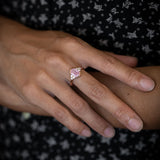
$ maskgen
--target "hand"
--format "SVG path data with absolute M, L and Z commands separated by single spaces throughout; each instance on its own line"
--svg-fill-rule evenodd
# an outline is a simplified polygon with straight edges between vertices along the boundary
M 140 116 L 143 121 L 143 129 L 160 129 L 160 101 L 159 97 L 160 89 L 160 77 L 159 79 L 160 71 L 160 66 L 149 66 L 151 67 L 147 67 L 135 68 L 135 69 L 141 72 L 146 74 L 154 79 L 154 80 L 156 84 L 155 88 L 151 92 L 147 93 L 136 90 L 132 88 L 112 77 L 101 73 L 99 72 L 93 72 L 89 71 L 90 74 L 95 78 L 105 85 L 113 92 L 122 100 L 126 103 Z M 119 128 L 126 128 L 122 124 L 117 121 L 109 112 L 97 104 L 95 103 L 87 97 L 74 86 L 72 88 L 85 100 L 86 100 L 89 105 L 100 115 L 105 119 L 112 124 L 112 126 Z
M 113 54 L 95 49 L 80 39 L 69 34 L 57 31 L 35 31 L 18 24 L 18 23 L 2 18 L 0 19 L 5 23 L 1 23 L 0 32 L 1 51 L 0 56 L 0 78 L 25 102 L 43 110 L 51 115 L 75 133 L 86 136 L 90 136 L 90 130 L 82 121 L 86 122 L 88 125 L 100 134 L 107 137 L 111 137 L 114 135 L 114 131 L 110 124 L 108 123 L 101 117 L 78 95 L 74 92 L 66 82 L 66 79 L 69 80 L 69 70 L 73 67 L 82 66 L 83 68 L 92 67 L 104 73 L 112 76 L 133 87 L 145 91 L 153 90 L 154 83 L 150 78 L 120 62 L 116 57 L 123 57 L 119 56 L 114 56 Z M 143 123 L 133 110 L 112 93 L 109 89 L 83 70 L 80 78 L 74 80 L 74 85 L 78 87 L 82 92 L 95 102 L 102 106 L 124 125 L 132 131 L 138 131 L 142 129 Z M 52 97 L 56 96 L 66 107 L 59 103 Z
M 20 112 L 27 112 L 38 115 L 45 116 L 52 116 L 47 112 L 46 112 L 42 109 L 32 104 L 26 103 L 28 102 L 23 101 L 23 99 L 15 93 L 13 89 L 6 84 L 5 82 L 0 79 L 0 105 L 4 106 L 10 109 Z M 134 57 L 130 57 L 124 56 L 113 55 L 125 63 L 126 60 L 126 64 L 130 66 L 135 67 L 137 63 L 137 61 Z M 97 108 L 97 110 L 99 109 L 101 108 Z M 72 89 L 74 87 L 73 85 Z M 84 99 L 86 98 L 85 96 Z M 95 103 L 94 106 L 96 105 Z M 104 118 L 106 118 L 105 116 Z M 77 90 L 76 91 L 77 93 Z M 105 112 L 106 114 L 106 111 Z

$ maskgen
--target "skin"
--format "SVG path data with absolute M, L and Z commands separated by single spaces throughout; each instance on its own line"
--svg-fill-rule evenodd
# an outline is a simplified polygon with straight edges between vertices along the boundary
M 156 83 L 156 86 L 153 91 L 147 93 L 136 90 L 130 87 L 110 76 L 108 76 L 99 72 L 91 72 L 89 73 L 105 85 L 109 87 L 114 93 L 130 106 L 141 117 L 144 123 L 143 129 L 160 129 L 160 118 L 159 120 L 160 112 L 160 98 L 159 100 L 160 92 L 160 80 L 159 76 L 160 72 L 160 66 L 151 66 L 153 67 L 149 67 L 135 68 L 138 70 L 146 74 L 154 79 Z M 41 109 L 40 109 L 33 105 L 25 103 L 17 94 L 15 94 L 13 90 L 6 85 L 1 81 L 0 84 L 0 89 L 1 91 L 0 96 L 0 100 L 1 104 L 13 110 L 21 112 L 29 112 L 35 114 L 46 116 L 51 116 L 48 113 Z M 109 112 L 108 112 L 97 104 L 92 101 L 80 91 L 77 87 L 73 86 L 72 88 L 81 96 L 85 99 L 92 108 L 94 108 L 97 113 L 98 113 L 108 121 L 115 127 L 120 128 L 127 128 L 117 121 Z M 10 97 L 10 101 L 7 101 L 8 97 Z
M 156 86 L 153 91 L 145 93 L 146 92 L 139 91 L 130 87 L 116 79 L 110 76 L 105 75 L 99 72 L 90 72 L 90 74 L 100 81 L 100 82 L 109 87 L 112 91 L 133 109 L 142 119 L 144 124 L 143 129 L 160 129 L 160 117 L 159 119 L 160 113 L 160 77 L 159 79 L 160 71 L 160 66 L 150 66 L 152 67 L 147 67 L 135 68 L 138 70 L 154 79 L 156 83 Z M 74 90 L 82 96 L 89 104 L 89 105 L 93 107 L 97 113 L 98 113 L 108 121 L 115 127 L 120 128 L 126 128 L 125 126 L 120 123 L 119 122 L 114 116 L 105 110 L 99 105 L 90 100 L 90 99 L 81 92 L 74 86 Z M 123 116 L 123 111 L 118 115 Z
M 1 86 L 4 90 L 5 93 L 1 93 L 1 104 L 16 110 L 25 111 L 27 110 L 32 113 L 41 114 L 42 111 L 56 118 L 56 119 L 67 127 L 73 132 L 80 135 L 87 136 L 91 135 L 89 127 L 81 122 L 83 121 L 87 123 L 90 127 L 103 136 L 108 137 L 112 137 L 114 133 L 113 127 L 101 116 L 80 96 L 72 89 L 67 82 L 70 80 L 69 74 L 69 70 L 74 67 L 81 66 L 85 69 L 89 66 L 98 70 L 102 73 L 109 75 L 136 89 L 143 91 L 149 91 L 154 88 L 154 84 L 153 80 L 144 74 L 128 66 L 128 65 L 133 66 L 136 60 L 129 57 L 121 56 L 117 56 L 112 53 L 101 51 L 94 48 L 85 42 L 78 38 L 66 33 L 58 31 L 36 31 L 28 28 L 18 23 L 3 17 L 0 17 L 0 76 Z M 84 70 L 81 71 L 83 76 L 73 81 L 74 85 L 82 92 L 108 112 L 112 114 L 119 122 L 132 131 L 138 131 L 142 129 L 143 123 L 139 116 L 125 103 L 110 90 L 109 87 L 100 82 L 90 74 Z M 17 108 L 12 108 L 14 97 Z M 136 121 L 137 126 L 134 125 L 130 123 L 132 120 Z M 55 97 L 63 103 L 58 103 L 54 97 Z M 11 98 L 8 100 L 8 94 L 12 94 Z M 123 111 L 123 116 L 121 116 L 121 111 Z M 20 106 L 23 104 L 24 107 Z

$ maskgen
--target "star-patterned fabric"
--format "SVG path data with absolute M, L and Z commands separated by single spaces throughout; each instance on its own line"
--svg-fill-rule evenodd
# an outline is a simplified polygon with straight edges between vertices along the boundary
M 72 34 L 81 38 L 96 48 L 113 52 L 117 54 L 129 55 L 137 57 L 139 60 L 139 66 L 160 65 L 160 2 L 155 0 L 147 1 L 141 0 L 137 1 L 131 0 L 126 0 L 122 1 L 118 0 L 61 0 L 0 0 L 0 13 L 25 25 L 33 29 L 46 30 L 62 30 Z M 1 106 L 0 109 L 0 160 L 29 160 L 113 160 L 159 160 L 160 154 L 160 130 L 145 131 L 145 130 L 138 133 L 133 133 L 124 129 L 116 129 L 117 133 L 115 137 L 111 139 L 108 139 L 101 136 L 94 132 L 91 138 L 86 138 L 78 136 L 72 133 L 65 127 L 51 117 L 43 117 L 34 115 L 27 113 L 19 113 Z

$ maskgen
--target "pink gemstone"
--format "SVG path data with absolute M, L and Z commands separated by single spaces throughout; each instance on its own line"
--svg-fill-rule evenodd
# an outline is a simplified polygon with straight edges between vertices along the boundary
M 71 81 L 72 80 L 80 76 L 80 72 L 81 68 L 74 68 L 70 70 L 71 77 Z

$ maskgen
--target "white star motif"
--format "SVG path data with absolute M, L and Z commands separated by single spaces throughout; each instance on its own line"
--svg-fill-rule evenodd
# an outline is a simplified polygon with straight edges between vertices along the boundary
M 134 33 L 130 32 L 126 33 L 129 35 L 127 37 L 130 39 L 137 38 L 136 31 L 132 32 Z
M 24 141 L 27 143 L 31 142 L 31 138 L 29 134 L 28 133 L 24 133 Z
M 95 3 L 94 5 L 94 9 L 95 9 L 99 11 L 103 11 L 102 6 L 103 5 L 99 5 Z
M 47 141 L 47 142 L 49 145 L 51 147 L 57 144 L 57 143 L 53 137 L 50 137 Z
M 150 143 L 151 141 L 154 145 L 157 140 L 159 136 L 157 134 L 153 134 L 151 138 L 149 139 Z
M 62 160 L 61 155 L 60 157 L 59 155 L 55 157 L 55 160 Z
M 23 17 L 19 18 L 21 19 L 21 22 L 25 23 L 26 21 L 26 17 L 21 16 Z
M 110 145 L 111 141 L 112 140 L 105 137 L 102 137 L 101 139 L 101 143 L 108 143 L 106 144 Z
M 130 5 L 134 4 L 127 0 L 123 3 L 123 8 L 124 8 L 128 9 L 130 6 Z
M 106 157 L 104 157 L 101 155 L 100 154 L 97 160 L 106 160 Z
M 156 9 L 154 10 L 158 11 L 159 4 L 157 4 L 152 2 L 148 4 L 150 5 L 149 8 L 152 9 Z
M 100 39 L 99 42 L 100 45 L 103 46 L 108 46 L 108 40 L 104 40 Z
M 70 160 L 79 160 L 79 156 L 77 155 L 72 155 L 74 156 L 70 156 Z
M 63 129 L 62 127 L 63 132 L 69 132 L 69 129 L 63 126 Z
M 69 149 L 70 146 L 67 140 L 66 140 L 64 141 L 63 141 L 60 143 L 63 149 L 63 150 L 68 149 Z
M 155 31 L 150 29 L 147 29 L 148 32 L 146 36 L 150 38 L 151 40 L 154 36 Z
M 86 137 L 78 135 L 77 138 L 78 140 L 81 139 L 85 140 L 86 138 Z
M 26 10 L 27 3 L 24 1 L 22 4 L 22 9 L 23 11 Z
M 44 0 L 41 0 L 41 5 L 44 5 L 48 3 Z
M 31 21 L 36 22 L 37 22 L 37 20 L 35 16 L 33 14 L 31 17 Z
M 152 51 L 149 47 L 149 45 L 144 45 L 146 46 L 142 46 L 142 50 L 147 54 Z
M 45 132 L 46 128 L 46 126 L 45 125 L 41 125 L 36 129 L 40 132 Z
M 115 40 L 115 36 L 114 33 L 110 33 L 109 36 L 112 37 L 113 40 Z
M 135 148 L 140 151 L 142 150 L 145 145 L 141 142 L 137 143 L 139 144 L 136 144 Z
M 133 18 L 132 16 L 133 20 L 132 23 L 141 24 L 142 24 L 143 20 L 142 22 L 142 18 L 138 18 L 133 16 Z
M 116 8 L 114 8 L 110 11 L 114 14 L 120 13 L 119 12 L 118 13 Z
M 70 15 L 67 17 L 67 24 L 73 24 L 74 17 Z
M 91 153 L 93 153 L 95 150 L 94 146 L 92 145 L 87 144 L 85 148 L 85 151 Z
M 23 150 L 21 154 L 21 155 L 25 160 L 28 156 L 29 158 L 29 154 L 27 150 Z
M 60 7 L 58 8 L 60 8 L 65 5 L 64 1 L 62 0 L 57 0 L 56 4 Z
M 113 160 L 121 160 L 114 154 L 110 154 L 110 156 L 111 156 Z
M 41 153 L 39 156 L 39 160 L 46 160 L 48 156 L 48 154 L 46 153 Z
M 35 130 L 37 129 L 39 124 L 38 125 L 37 121 L 33 121 L 32 125 L 31 123 L 31 127 L 34 131 Z
M 91 20 L 91 14 L 89 13 L 85 13 L 87 14 L 82 14 L 83 18 L 83 22 L 85 22 L 87 20 Z
M 16 7 L 18 6 L 18 2 L 16 0 L 14 3 L 13 1 L 13 6 Z
M 43 25 L 47 19 L 47 16 L 45 14 L 41 14 L 39 18 L 39 20 L 40 20 Z
M 52 17 L 52 21 L 54 22 L 55 25 L 57 23 L 60 18 L 60 15 L 56 15 L 56 13 L 53 18 Z
M 124 43 L 116 42 L 114 43 L 114 47 L 118 48 L 123 49 Z
M 78 35 L 86 35 L 86 31 L 88 31 L 86 29 L 82 29 L 78 28 Z
M 14 134 L 13 139 L 15 142 L 19 142 L 20 140 L 20 139 L 16 134 L 15 136 Z
M 106 22 L 112 23 L 113 19 L 112 21 L 112 15 L 110 13 L 109 16 L 106 20 L 108 21 Z
M 123 25 L 122 21 L 121 23 L 119 19 L 117 19 L 112 22 L 117 26 L 115 27 L 119 28 Z
M 98 33 L 96 34 L 99 35 L 103 33 L 103 31 L 100 26 L 96 26 L 95 28 L 94 26 L 94 30 Z
M 13 119 L 9 119 L 9 121 L 8 122 L 11 127 L 15 127 L 16 125 L 15 121 Z
M 121 143 L 125 143 L 127 140 L 127 134 L 120 133 L 120 137 L 119 140 Z
M 73 9 L 77 7 L 79 7 L 79 3 L 75 0 L 71 0 L 73 1 L 69 2 L 70 6 L 71 4 Z
M 32 4 L 35 4 L 36 0 L 31 0 Z
M 157 24 L 158 25 L 160 26 L 160 18 Z
M 120 154 L 123 155 L 129 155 L 129 149 L 127 148 L 120 148 Z

